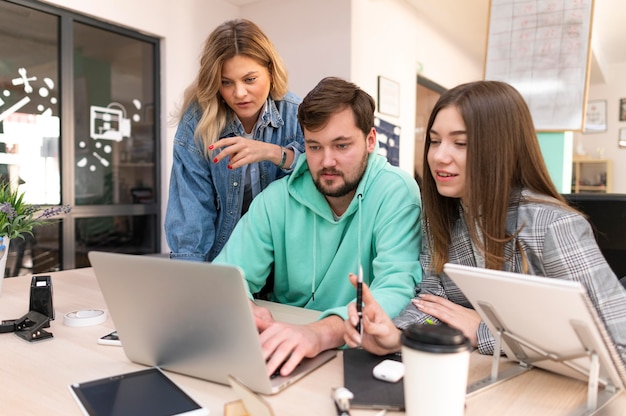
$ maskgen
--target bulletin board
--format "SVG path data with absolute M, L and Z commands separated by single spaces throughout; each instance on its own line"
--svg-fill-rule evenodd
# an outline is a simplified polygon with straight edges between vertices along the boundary
M 504 81 L 514 86 L 524 97 L 532 114 L 536 131 L 579 131 L 583 130 L 591 53 L 590 41 L 594 0 L 552 0 L 532 1 L 510 0 L 490 0 L 490 10 L 485 69 L 485 79 Z
M 394 166 L 399 166 L 399 157 L 400 127 L 384 120 L 376 116 L 374 122 L 376 129 L 379 148 L 379 154 L 387 158 L 389 163 Z

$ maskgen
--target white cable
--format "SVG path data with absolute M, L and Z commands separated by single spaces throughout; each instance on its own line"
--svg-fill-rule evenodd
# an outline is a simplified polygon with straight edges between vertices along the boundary
M 106 311 L 100 310 L 82 310 L 65 313 L 63 322 L 66 326 L 75 327 L 80 327 L 96 325 L 103 323 L 106 319 Z

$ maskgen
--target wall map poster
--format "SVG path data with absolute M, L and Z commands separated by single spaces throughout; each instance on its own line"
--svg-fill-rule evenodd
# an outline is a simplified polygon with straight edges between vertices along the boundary
M 530 108 L 537 131 L 547 131 L 582 130 L 585 111 L 585 100 L 587 85 L 588 64 L 590 57 L 590 35 L 593 0 L 576 0 L 570 1 L 554 0 L 532 1 L 510 0 L 491 0 L 485 79 L 504 81 L 514 86 L 524 97 Z

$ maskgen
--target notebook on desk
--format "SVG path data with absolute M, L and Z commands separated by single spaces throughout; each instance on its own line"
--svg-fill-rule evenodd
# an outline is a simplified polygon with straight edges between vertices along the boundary
M 347 349 L 343 351 L 344 379 L 344 386 L 353 393 L 354 397 L 351 401 L 351 407 L 356 408 L 379 409 L 395 410 L 396 411 L 404 410 L 404 385 L 402 379 L 396 383 L 392 383 L 376 379 L 373 375 L 373 370 L 376 365 L 386 359 L 401 361 L 401 356 L 398 354 L 391 354 L 383 356 L 378 356 L 359 348 Z
M 229 384 L 228 375 L 234 375 L 255 392 L 273 395 L 337 355 L 335 350 L 326 351 L 314 358 L 304 360 L 288 378 L 279 376 L 270 378 L 267 374 L 257 330 L 249 303 L 241 270 L 237 267 L 146 256 L 99 252 L 89 252 L 89 258 L 115 327 L 119 334 L 125 354 L 130 361 L 224 384 Z M 298 323 L 317 320 L 318 312 L 276 304 L 276 319 L 288 319 L 291 310 Z M 272 303 L 263 304 L 272 311 Z
M 461 290 L 474 307 L 493 334 L 502 333 L 502 349 L 509 359 L 588 382 L 595 371 L 591 352 L 595 352 L 599 366 L 597 381 L 600 386 L 612 386 L 623 390 L 626 383 L 626 371 L 614 344 L 581 283 L 577 282 L 450 264 L 445 264 L 444 271 Z

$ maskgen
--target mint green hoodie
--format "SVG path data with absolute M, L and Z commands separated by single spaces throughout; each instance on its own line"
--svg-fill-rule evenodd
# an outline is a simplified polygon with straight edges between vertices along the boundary
M 345 319 L 347 315 L 346 305 L 355 300 L 356 290 L 349 282 L 348 273 L 357 274 L 360 262 L 363 268 L 364 281 L 369 285 L 377 301 L 391 318 L 398 315 L 414 295 L 414 288 L 421 280 L 422 274 L 419 258 L 422 237 L 420 224 L 421 204 L 419 189 L 414 179 L 404 171 L 390 165 L 385 158 L 372 152 L 369 156 L 366 171 L 348 208 L 339 220 L 335 220 L 330 207 L 325 198 L 316 188 L 304 157 L 300 157 L 292 174 L 274 182 L 254 199 L 247 214 L 241 218 L 225 246 L 213 262 L 240 266 L 244 273 L 250 293 L 256 293 L 263 287 L 272 268 L 275 280 L 271 299 L 280 303 L 324 311 L 321 318 L 335 313 Z

